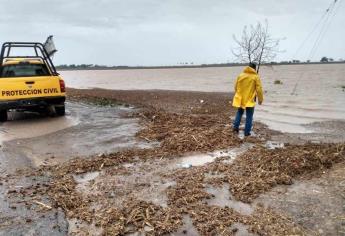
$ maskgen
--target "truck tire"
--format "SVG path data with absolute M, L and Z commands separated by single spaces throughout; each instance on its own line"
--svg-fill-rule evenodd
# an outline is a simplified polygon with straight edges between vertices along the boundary
M 1 110 L 0 113 L 0 122 L 6 122 L 8 118 L 7 115 L 7 110 Z
M 63 106 L 55 106 L 55 111 L 57 116 L 64 116 L 65 114 L 65 105 L 61 105 Z

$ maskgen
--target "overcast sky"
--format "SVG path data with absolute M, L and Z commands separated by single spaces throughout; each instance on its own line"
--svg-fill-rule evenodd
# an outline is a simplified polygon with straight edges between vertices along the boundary
M 43 42 L 48 35 L 54 35 L 56 45 L 59 51 L 54 59 L 56 64 L 79 64 L 83 63 L 113 65 L 173 65 L 180 62 L 209 63 L 221 63 L 235 60 L 230 51 L 234 45 L 232 34 L 240 35 L 244 26 L 268 19 L 271 35 L 275 37 L 286 37 L 279 47 L 286 52 L 280 54 L 276 60 L 292 60 L 297 49 L 322 16 L 332 0 L 310 0 L 306 1 L 296 0 L 237 0 L 87 0 L 0 0 L 0 42 L 9 41 L 38 41 Z M 339 7 L 330 24 L 328 30 L 313 59 L 318 60 L 323 56 L 333 57 L 334 59 L 345 58 L 345 5 L 344 0 L 338 0 Z M 313 37 L 308 41 L 304 50 L 298 52 L 295 58 L 305 60 L 318 34 L 316 32 Z

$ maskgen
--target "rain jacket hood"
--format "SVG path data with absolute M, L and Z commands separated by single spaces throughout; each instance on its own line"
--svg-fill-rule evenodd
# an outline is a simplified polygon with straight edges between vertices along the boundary
M 243 73 L 253 74 L 258 75 L 256 71 L 252 68 L 248 66 L 244 68 Z
M 238 77 L 236 80 L 234 89 L 235 91 L 235 95 L 233 101 L 233 106 L 236 107 L 245 109 L 247 107 L 254 107 L 256 102 L 256 97 L 258 98 L 259 102 L 263 102 L 263 92 L 260 78 L 256 71 L 252 68 L 248 66 L 243 70 L 243 71 Z

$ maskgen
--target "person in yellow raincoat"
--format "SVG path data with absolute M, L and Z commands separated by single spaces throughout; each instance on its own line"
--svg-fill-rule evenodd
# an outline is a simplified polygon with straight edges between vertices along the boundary
M 251 135 L 252 122 L 253 122 L 254 109 L 256 102 L 257 98 L 260 106 L 263 102 L 263 91 L 261 81 L 259 76 L 256 71 L 256 64 L 250 63 L 243 71 L 238 77 L 235 83 L 235 94 L 233 100 L 233 106 L 238 108 L 236 116 L 233 125 L 233 131 L 238 133 L 241 120 L 244 111 L 246 111 L 246 118 L 244 134 L 246 137 Z

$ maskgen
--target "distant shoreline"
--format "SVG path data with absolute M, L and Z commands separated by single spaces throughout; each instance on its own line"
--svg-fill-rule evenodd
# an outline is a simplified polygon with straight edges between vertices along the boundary
M 96 66 L 86 67 L 78 66 L 72 67 L 56 66 L 56 69 L 60 71 L 81 70 L 131 70 L 131 69 L 135 70 L 140 69 L 183 69 L 202 68 L 206 68 L 229 67 L 235 67 L 248 65 L 245 63 L 224 63 L 222 64 L 206 64 L 196 65 L 164 66 Z M 292 63 L 294 62 L 288 63 L 290 62 L 284 63 L 271 63 L 263 64 L 260 66 L 272 66 L 295 65 L 306 65 L 329 64 L 345 64 L 345 61 L 339 62 L 340 61 L 336 62 L 312 62 L 306 63 L 308 62 Z

